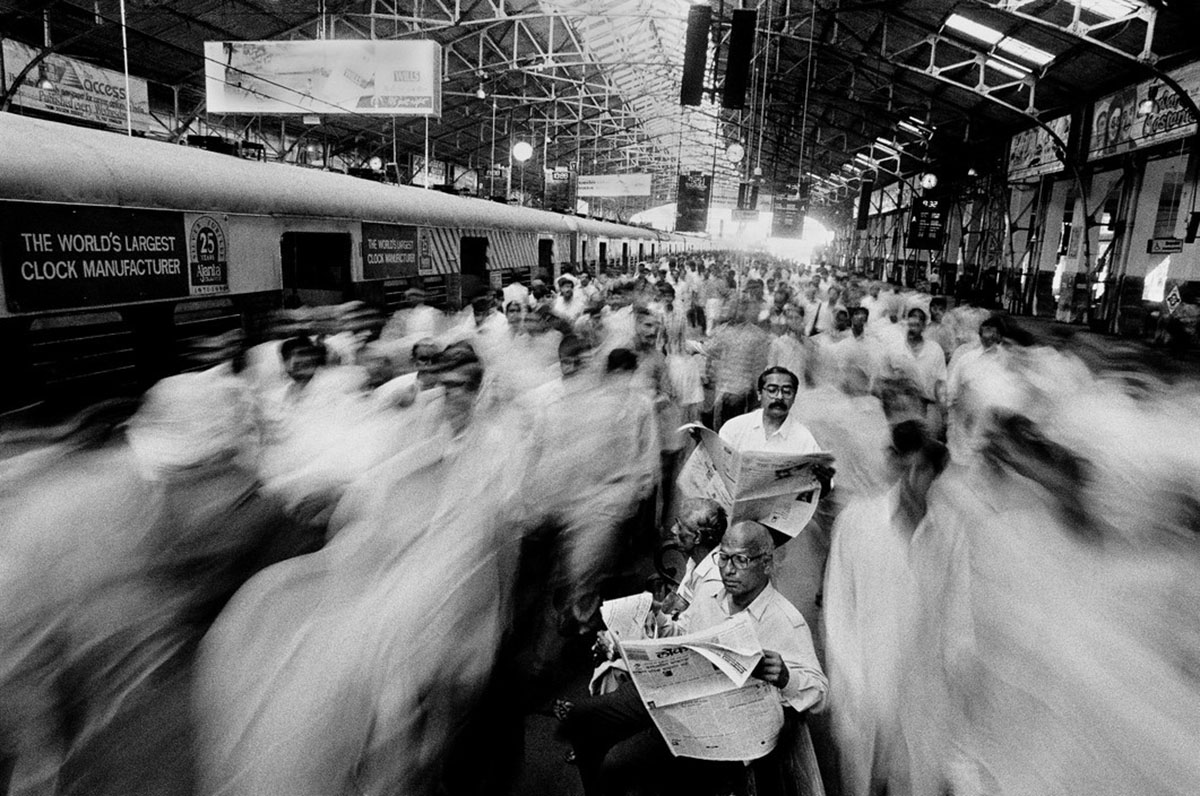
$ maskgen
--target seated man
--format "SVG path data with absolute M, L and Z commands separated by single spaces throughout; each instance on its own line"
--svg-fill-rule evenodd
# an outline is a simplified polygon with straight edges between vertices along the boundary
M 821 709 L 828 685 L 816 656 L 811 635 L 802 615 L 770 585 L 774 548 L 770 530 L 756 522 L 740 522 L 729 528 L 714 556 L 722 580 L 700 590 L 691 606 L 674 622 L 659 613 L 654 618 L 660 634 L 675 635 L 707 629 L 745 610 L 749 615 L 765 652 L 753 675 L 777 687 L 783 704 L 798 711 Z M 611 693 L 585 699 L 562 710 L 563 727 L 574 748 L 586 796 L 624 792 L 632 782 L 658 779 L 680 770 L 666 770 L 671 754 L 632 683 L 627 683 Z M 687 771 L 702 779 L 721 775 L 728 764 L 688 761 Z

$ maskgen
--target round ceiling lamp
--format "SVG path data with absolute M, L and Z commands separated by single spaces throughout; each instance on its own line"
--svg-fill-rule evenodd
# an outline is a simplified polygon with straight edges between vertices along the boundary
M 512 146 L 512 157 L 517 161 L 522 163 L 529 160 L 533 154 L 533 149 L 532 145 L 524 141 L 519 141 Z

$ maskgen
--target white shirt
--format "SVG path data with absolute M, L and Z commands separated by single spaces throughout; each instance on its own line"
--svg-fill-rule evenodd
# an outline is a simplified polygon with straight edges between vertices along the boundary
M 867 375 L 868 384 L 872 384 L 880 375 L 883 352 L 879 342 L 864 331 L 862 337 L 855 337 L 853 333 L 832 345 L 831 351 L 843 379 L 852 368 L 857 368 Z
M 797 711 L 821 710 L 828 687 L 828 682 L 816 656 L 810 631 L 801 613 L 771 585 L 767 584 L 761 593 L 743 611 L 749 615 L 763 649 L 778 652 L 789 670 L 789 680 L 780 693 L 781 699 Z M 667 635 L 705 630 L 723 622 L 735 613 L 723 585 L 719 580 L 701 589 L 692 605 L 680 615 L 679 622 L 668 630 Z
M 944 384 L 947 378 L 947 371 L 944 353 L 939 344 L 926 339 L 917 350 L 906 342 L 889 350 L 887 356 L 888 366 L 893 375 L 907 377 L 915 383 L 923 398 L 930 401 L 936 400 L 936 385 L 940 382 Z
M 789 415 L 779 429 L 768 435 L 765 428 L 763 417 L 763 409 L 753 411 L 729 420 L 720 428 L 719 437 L 740 452 L 745 451 L 778 452 L 804 455 L 821 452 L 821 447 L 807 428 Z

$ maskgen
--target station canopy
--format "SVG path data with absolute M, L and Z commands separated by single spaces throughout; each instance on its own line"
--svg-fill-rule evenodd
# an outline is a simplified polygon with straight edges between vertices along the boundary
M 428 120 L 431 157 L 479 170 L 508 162 L 509 145 L 520 139 L 533 145 L 533 156 L 522 168 L 531 189 L 539 189 L 544 168 L 571 168 L 582 174 L 653 173 L 652 195 L 621 206 L 625 214 L 673 200 L 677 175 L 696 171 L 714 175 L 713 204 L 731 206 L 742 182 L 753 182 L 766 194 L 794 191 L 797 184 L 809 184 L 817 202 L 843 200 L 856 191 L 863 172 L 909 175 L 993 151 L 1012 134 L 1077 110 L 1084 102 L 1200 58 L 1200 3 L 1190 0 L 713 0 L 704 99 L 697 107 L 681 107 L 679 99 L 689 5 L 683 0 L 125 0 L 130 73 L 149 81 L 151 106 L 166 123 L 158 137 L 183 136 L 199 122 L 234 130 L 268 129 L 327 143 L 334 152 L 384 159 L 425 152 L 425 119 L 358 114 L 323 114 L 316 125 L 299 115 L 215 118 L 205 107 L 205 41 L 316 39 L 432 39 L 444 48 L 442 116 Z M 0 36 L 120 71 L 123 63 L 119 0 L 0 0 Z M 737 8 L 757 11 L 744 109 L 721 108 L 733 13 Z

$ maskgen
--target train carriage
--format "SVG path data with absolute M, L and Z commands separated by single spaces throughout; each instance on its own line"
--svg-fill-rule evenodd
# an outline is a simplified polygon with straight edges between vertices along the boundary
M 136 391 L 176 368 L 177 353 L 188 339 L 240 326 L 248 330 L 263 311 L 291 302 L 329 304 L 357 298 L 394 310 L 407 287 L 420 284 L 437 304 L 453 308 L 476 289 L 556 276 L 564 266 L 625 263 L 663 250 L 664 233 L 402 186 L 383 185 L 334 173 L 247 160 L 160 142 L 7 114 L 0 123 L 0 322 L 8 386 L 0 399 L 3 410 L 46 399 L 99 397 Z

